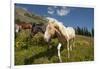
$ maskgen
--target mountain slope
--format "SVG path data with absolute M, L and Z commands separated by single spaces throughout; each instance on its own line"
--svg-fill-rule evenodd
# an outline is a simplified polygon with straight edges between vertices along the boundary
M 45 17 L 37 15 L 38 14 L 34 14 L 28 11 L 23 8 L 17 7 L 15 7 L 15 23 L 21 22 L 32 23 L 37 23 L 38 24 L 43 23 L 47 23 Z

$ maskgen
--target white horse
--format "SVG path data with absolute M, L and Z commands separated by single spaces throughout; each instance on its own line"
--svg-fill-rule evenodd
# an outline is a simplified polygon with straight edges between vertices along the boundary
M 75 31 L 72 27 L 68 27 L 66 28 L 62 23 L 57 20 L 53 18 L 47 17 L 48 21 L 48 27 L 47 25 L 46 29 L 44 36 L 44 40 L 45 38 L 46 42 L 49 42 L 50 38 L 54 35 L 56 34 L 58 38 L 59 41 L 61 42 L 60 44 L 59 46 L 58 44 L 58 48 L 60 48 L 61 47 L 61 43 L 63 44 L 66 44 L 66 40 L 67 42 L 67 46 L 68 54 L 68 58 L 70 58 L 70 52 L 72 49 L 72 45 L 68 45 L 71 43 L 68 41 L 73 40 L 73 47 L 74 45 Z M 57 50 L 59 51 L 60 49 Z M 58 54 L 58 56 L 59 56 L 59 55 Z

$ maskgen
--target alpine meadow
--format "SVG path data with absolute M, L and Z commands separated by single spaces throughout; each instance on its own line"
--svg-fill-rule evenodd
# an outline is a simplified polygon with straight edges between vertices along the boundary
M 23 65 L 42 64 L 59 63 L 78 62 L 89 61 L 93 61 L 94 59 L 94 9 L 92 8 L 77 7 L 61 6 L 56 6 L 40 5 L 24 4 L 20 4 L 16 3 L 15 6 L 15 15 L 14 26 L 15 24 L 14 33 L 15 37 L 14 38 L 14 57 L 15 65 Z M 68 42 L 68 38 L 70 38 L 70 35 L 67 33 L 71 33 L 69 32 L 64 32 L 62 33 L 62 29 L 66 29 L 69 27 L 72 27 L 75 31 L 74 45 L 73 46 L 73 41 L 69 40 Z M 51 32 L 49 31 L 51 33 L 51 37 L 46 41 L 44 37 L 48 28 L 47 27 L 49 26 L 49 22 L 51 25 L 52 23 L 50 30 L 52 30 Z M 58 21 L 62 23 L 63 26 L 60 28 L 57 24 L 53 23 L 54 22 L 58 23 L 56 22 Z M 49 17 L 57 20 L 57 21 L 53 21 L 50 23 L 50 21 L 48 21 L 47 17 Z M 59 51 L 58 48 L 57 49 L 59 43 L 61 43 L 61 47 Z M 49 37 L 50 34 L 47 34 L 49 35 L 45 38 Z M 72 45 L 72 50 L 68 50 L 71 48 Z M 59 41 L 63 40 L 62 43 Z M 65 33 L 68 34 L 66 36 Z M 63 30 L 65 31 L 67 30 Z M 60 36 L 60 40 L 59 38 Z M 69 43 L 69 47 L 68 45 Z M 64 36 L 63 34 L 64 33 Z

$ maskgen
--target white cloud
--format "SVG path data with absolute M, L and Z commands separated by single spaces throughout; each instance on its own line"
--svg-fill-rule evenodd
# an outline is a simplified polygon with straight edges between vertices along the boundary
M 54 14 L 54 11 L 48 11 L 49 14 Z
M 48 10 L 52 10 L 53 8 L 52 7 L 48 7 Z
M 53 15 L 55 11 L 54 11 L 53 7 L 48 7 L 48 13 L 52 15 L 52 13 Z
M 64 6 L 62 7 L 52 6 L 54 7 L 48 7 L 48 14 L 52 14 L 50 15 L 57 14 L 59 16 L 63 16 L 67 15 L 70 11 L 70 9 L 69 8 Z
M 57 13 L 59 16 L 63 16 L 67 15 L 70 11 L 70 9 L 66 7 L 62 7 L 59 9 L 57 9 Z

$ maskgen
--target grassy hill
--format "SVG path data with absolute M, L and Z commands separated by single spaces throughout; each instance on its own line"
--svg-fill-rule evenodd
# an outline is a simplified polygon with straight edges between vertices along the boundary
M 38 23 L 36 24 L 43 23 L 47 23 L 46 19 L 45 18 L 45 17 L 37 15 L 38 14 L 32 13 L 28 11 L 23 8 L 17 7 L 15 7 L 15 23 L 19 22 L 17 23 L 21 22 L 32 23 Z
M 21 32 L 17 34 L 17 36 L 15 40 L 15 65 L 22 65 L 35 64 L 39 64 L 54 63 L 59 63 L 58 57 L 57 54 L 57 48 L 58 42 L 57 38 L 53 39 L 52 40 L 51 42 L 52 48 L 48 49 L 48 45 L 44 42 L 43 38 L 43 34 L 39 33 L 37 34 L 32 38 L 30 38 L 29 33 L 30 31 L 28 30 L 24 31 L 26 30 L 22 30 Z M 67 55 L 67 50 L 66 48 L 60 49 L 62 50 L 61 53 L 61 57 L 63 62 L 72 62 L 87 61 L 93 61 L 94 59 L 94 40 L 93 38 L 79 35 L 77 35 L 75 39 L 75 47 L 74 47 L 72 52 L 71 50 L 71 56 L 68 60 Z

